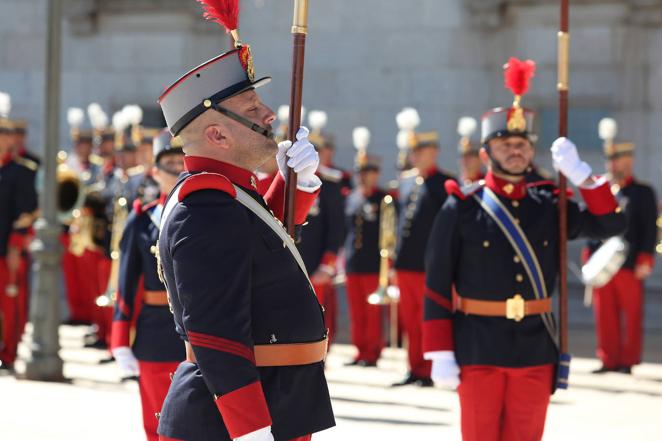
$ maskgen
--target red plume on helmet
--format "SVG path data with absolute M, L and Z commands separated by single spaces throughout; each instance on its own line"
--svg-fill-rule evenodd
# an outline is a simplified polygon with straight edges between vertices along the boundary
M 214 21 L 225 28 L 227 33 L 236 30 L 238 27 L 239 11 L 239 0 L 197 0 L 203 7 L 205 12 L 203 16 L 208 20 Z
M 505 87 L 511 90 L 515 96 L 521 96 L 527 93 L 529 88 L 531 79 L 534 77 L 536 68 L 535 62 L 531 60 L 522 61 L 512 56 L 504 67 Z

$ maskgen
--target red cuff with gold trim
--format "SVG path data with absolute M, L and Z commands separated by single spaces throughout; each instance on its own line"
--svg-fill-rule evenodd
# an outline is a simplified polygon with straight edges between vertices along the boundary
M 130 346 L 130 321 L 117 320 L 112 322 L 111 334 L 110 347 L 111 350 L 120 347 L 126 347 Z
M 452 326 L 451 319 L 439 319 L 437 320 L 427 320 L 423 322 L 423 352 L 448 351 L 453 351 L 454 349 Z
M 265 200 L 273 212 L 275 217 L 283 222 L 284 216 L 285 190 L 285 178 L 278 172 L 265 196 Z M 301 225 L 304 223 L 315 200 L 319 194 L 319 189 L 312 193 L 297 190 L 295 198 L 295 225 Z
M 217 396 L 216 403 L 231 438 L 235 439 L 252 432 L 271 425 L 272 423 L 269 411 L 260 380 L 253 383 L 218 397 Z
M 653 268 L 654 268 L 655 263 L 655 259 L 653 255 L 648 253 L 642 252 L 637 255 L 636 262 L 636 266 L 645 265 L 646 265 L 652 269 Z
M 609 214 L 614 212 L 618 208 L 618 204 L 611 191 L 608 181 L 605 181 L 605 183 L 595 188 L 589 189 L 580 188 L 580 191 L 590 213 L 597 216 Z
M 20 249 L 22 250 L 25 244 L 26 235 L 20 233 L 14 232 L 10 234 L 8 246 L 12 248 Z

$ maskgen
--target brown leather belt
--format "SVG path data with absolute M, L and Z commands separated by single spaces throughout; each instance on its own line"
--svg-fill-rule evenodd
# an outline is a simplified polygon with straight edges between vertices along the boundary
M 324 361 L 327 353 L 328 342 L 328 338 L 317 342 L 309 343 L 276 344 L 262 345 L 257 345 L 253 348 L 257 368 L 258 367 L 294 366 L 311 364 Z M 185 342 L 186 346 L 187 362 L 197 363 L 196 359 L 192 346 L 189 342 Z
M 164 306 L 168 305 L 168 299 L 166 291 L 149 291 L 145 290 L 143 297 L 143 303 L 147 305 L 160 306 Z
M 547 298 L 538 300 L 525 300 L 518 294 L 512 298 L 505 301 L 489 301 L 466 298 L 457 296 L 455 300 L 455 309 L 464 313 L 473 315 L 497 317 L 503 317 L 517 321 L 521 321 L 525 316 L 536 315 L 552 312 L 552 305 L 551 298 Z

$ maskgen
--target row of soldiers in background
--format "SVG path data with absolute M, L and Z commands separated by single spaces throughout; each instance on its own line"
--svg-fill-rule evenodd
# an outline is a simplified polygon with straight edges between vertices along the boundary
M 89 336 L 88 346 L 106 348 L 110 343 L 113 299 L 119 275 L 119 243 L 127 216 L 134 202 L 147 203 L 156 200 L 159 194 L 158 185 L 151 174 L 154 161 L 151 143 L 160 130 L 141 126 L 143 112 L 137 105 L 126 106 L 110 119 L 97 103 L 87 107 L 88 124 L 83 109 L 71 108 L 67 113 L 72 143 L 71 153 L 60 152 L 58 173 L 59 187 L 58 196 L 64 230 L 61 239 L 65 251 L 62 262 L 66 295 L 69 307 L 69 324 L 94 324 L 97 331 Z
M 32 225 L 38 214 L 38 205 L 36 189 L 36 174 L 39 164 L 38 159 L 27 151 L 25 141 L 27 125 L 24 121 L 10 119 L 11 107 L 11 97 L 7 94 L 0 92 L 0 369 L 11 369 L 16 358 L 18 343 L 27 320 L 29 295 L 28 278 L 30 262 L 28 246 L 32 232 Z

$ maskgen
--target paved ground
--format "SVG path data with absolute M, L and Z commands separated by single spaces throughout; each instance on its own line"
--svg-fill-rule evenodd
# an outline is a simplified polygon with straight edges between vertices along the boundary
M 9 376 L 0 377 L 0 441 L 142 441 L 139 401 L 136 382 L 120 383 L 115 364 L 97 364 L 106 354 L 102 351 L 81 348 L 83 328 L 62 327 L 62 357 L 66 360 L 65 375 L 72 380 L 69 384 L 60 384 L 19 381 Z M 404 375 L 404 354 L 402 350 L 387 350 L 378 368 L 350 368 L 341 366 L 354 352 L 348 345 L 335 345 L 328 361 L 328 375 L 338 426 L 315 437 L 319 441 L 342 440 L 364 440 L 371 436 L 378 440 L 459 440 L 457 396 L 453 392 L 440 389 L 399 388 L 391 389 L 387 385 Z M 572 363 L 572 390 L 557 393 L 550 409 L 545 440 L 577 440 L 584 439 L 654 441 L 662 440 L 660 420 L 662 408 L 662 364 L 645 364 L 636 368 L 633 377 L 615 373 L 597 377 L 589 372 L 599 365 L 595 359 L 579 358 Z M 662 353 L 662 335 L 648 335 L 649 350 L 659 362 Z M 589 332 L 579 330 L 571 334 L 578 349 L 589 352 L 583 345 L 592 344 Z

